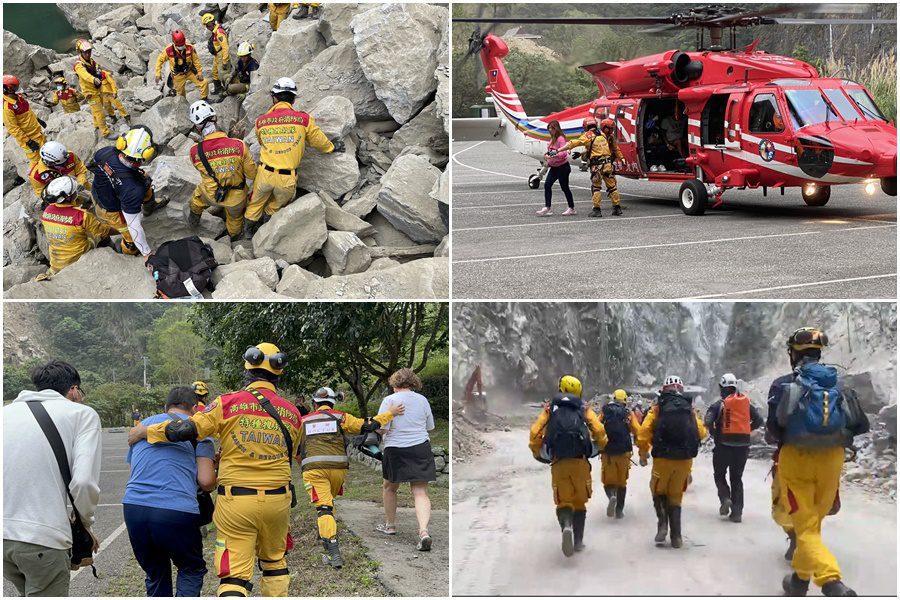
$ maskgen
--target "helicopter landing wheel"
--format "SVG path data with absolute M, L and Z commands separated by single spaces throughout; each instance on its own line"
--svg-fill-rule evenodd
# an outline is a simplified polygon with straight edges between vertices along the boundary
M 531 189 L 538 189 L 541 183 L 541 179 L 539 175 L 535 174 L 531 174 L 528 179 L 528 187 Z
M 805 186 L 801 188 L 801 192 L 804 202 L 809 206 L 820 207 L 826 205 L 830 198 L 830 186 L 816 186 L 812 189 L 809 189 Z
M 706 187 L 702 182 L 697 179 L 691 179 L 684 182 L 681 187 L 679 195 L 680 205 L 683 212 L 688 215 L 695 216 L 703 215 L 707 209 L 708 199 L 708 192 Z
M 893 196 L 897 196 L 897 176 L 893 177 L 885 177 L 881 179 L 881 187 L 883 191 L 886 195 Z

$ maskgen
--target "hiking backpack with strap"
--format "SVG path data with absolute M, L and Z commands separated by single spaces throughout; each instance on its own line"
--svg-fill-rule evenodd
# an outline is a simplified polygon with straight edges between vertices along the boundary
M 246 391 L 253 395 L 263 408 L 276 422 L 281 430 L 287 449 L 290 476 L 289 483 L 289 488 L 291 496 L 291 508 L 295 507 L 297 503 L 295 489 L 293 482 L 292 464 L 293 454 L 293 441 L 288 430 L 276 409 L 272 404 L 271 401 L 262 394 L 257 389 L 245 388 Z
M 659 400 L 652 442 L 652 456 L 656 458 L 685 459 L 696 457 L 699 451 L 699 433 L 694 412 L 690 400 L 679 394 L 664 393 Z
M 558 394 L 551 400 L 550 415 L 545 431 L 544 442 L 548 451 L 553 460 L 572 458 L 589 458 L 593 453 L 590 432 L 587 426 L 584 415 L 584 406 L 581 399 L 577 396 Z
M 154 267 L 154 276 L 156 280 L 158 295 L 163 298 L 201 298 L 206 288 L 213 289 L 211 283 L 212 271 L 219 265 L 214 257 L 212 249 L 197 236 L 192 236 L 187 238 L 165 242 L 158 249 L 156 253 L 149 258 L 148 263 Z
M 602 452 L 608 455 L 618 455 L 631 452 L 633 447 L 629 419 L 630 413 L 626 407 L 622 404 L 617 402 L 611 402 L 603 406 L 602 411 L 604 417 L 603 422 L 608 439 L 608 443 Z

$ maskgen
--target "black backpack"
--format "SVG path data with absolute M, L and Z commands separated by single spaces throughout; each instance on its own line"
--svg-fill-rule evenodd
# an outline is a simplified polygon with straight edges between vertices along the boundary
M 218 265 L 210 246 L 202 242 L 197 235 L 183 239 L 169 241 L 162 244 L 148 262 L 154 269 L 158 296 L 165 299 L 190 297 L 199 298 L 207 288 L 213 289 L 210 283 L 212 272 Z
M 679 459 L 686 459 L 696 457 L 699 451 L 699 433 L 694 412 L 690 400 L 679 394 L 665 393 L 660 396 L 653 437 L 652 457 Z
M 617 455 L 632 452 L 632 440 L 629 422 L 630 413 L 623 404 L 616 402 L 610 402 L 602 407 L 603 416 L 604 416 L 603 422 L 608 439 L 608 443 L 603 452 L 609 455 Z
M 592 443 L 590 433 L 584 418 L 584 407 L 580 397 L 570 395 L 558 394 L 551 400 L 550 417 L 545 430 L 544 442 L 553 460 L 572 458 L 589 458 L 592 454 Z

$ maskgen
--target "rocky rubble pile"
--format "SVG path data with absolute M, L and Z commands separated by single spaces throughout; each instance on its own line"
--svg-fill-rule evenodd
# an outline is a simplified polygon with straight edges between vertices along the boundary
M 59 4 L 76 30 L 89 31 L 97 63 L 113 72 L 132 124 L 143 124 L 151 128 L 160 155 L 146 166 L 158 198 L 170 200 L 168 206 L 143 221 L 152 246 L 196 234 L 210 243 L 221 266 L 216 270 L 214 298 L 446 298 L 449 294 L 448 8 L 424 4 L 325 4 L 318 20 L 288 19 L 272 34 L 267 13 L 256 4 Z M 295 108 L 309 112 L 330 139 L 343 139 L 348 151 L 326 155 L 308 147 L 300 167 L 296 200 L 276 214 L 253 238 L 232 244 L 225 233 L 224 214 L 206 211 L 197 230 L 185 222 L 192 191 L 201 178 L 189 161 L 189 149 L 197 140 L 188 120 L 188 105 L 199 98 L 199 91 L 189 83 L 187 97 L 164 97 L 165 89 L 154 82 L 155 61 L 174 29 L 183 29 L 200 56 L 208 80 L 212 63 L 200 14 L 217 8 L 229 36 L 233 63 L 238 43 L 252 40 L 260 66 L 245 97 L 210 97 L 221 128 L 246 141 L 256 161 L 260 150 L 253 130 L 254 120 L 270 106 L 269 88 L 277 77 L 291 76 L 300 88 Z M 122 269 L 118 263 L 140 261 L 94 250 L 66 270 L 75 269 L 73 275 L 42 283 L 28 281 L 47 264 L 47 244 L 39 224 L 40 202 L 27 182 L 28 162 L 10 135 L 4 137 L 4 289 L 9 298 L 75 297 L 121 298 L 152 297 L 141 269 Z M 45 120 L 47 140 L 59 140 L 86 162 L 97 149 L 112 144 L 95 130 L 86 104 L 79 113 L 67 114 L 48 106 L 51 76 L 62 72 L 75 87 L 74 55 L 62 55 L 29 44 L 4 30 L 4 59 L 8 72 L 16 73 L 37 116 Z M 127 132 L 128 124 L 121 119 L 110 127 L 116 133 Z

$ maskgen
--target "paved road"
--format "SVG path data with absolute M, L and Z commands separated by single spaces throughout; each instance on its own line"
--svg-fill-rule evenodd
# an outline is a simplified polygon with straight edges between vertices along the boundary
M 690 298 L 896 298 L 896 199 L 879 192 L 869 197 L 860 186 L 835 186 L 828 206 L 819 208 L 806 207 L 796 189 L 763 197 L 760 190 L 728 191 L 723 206 L 700 217 L 684 216 L 677 203 L 678 186 L 619 179 L 625 210 L 624 217 L 587 218 L 591 206 L 588 174 L 575 170 L 572 181 L 578 216 L 560 217 L 566 203 L 558 188 L 554 194 L 555 217 L 535 218 L 534 211 L 543 205 L 543 190 L 529 190 L 525 182 L 537 164 L 497 142 L 453 143 L 453 296 L 458 299 Z

